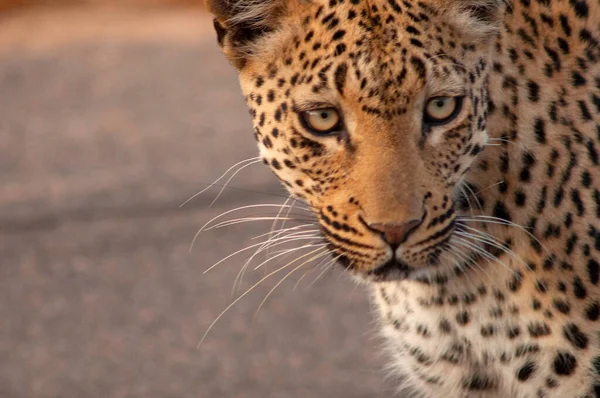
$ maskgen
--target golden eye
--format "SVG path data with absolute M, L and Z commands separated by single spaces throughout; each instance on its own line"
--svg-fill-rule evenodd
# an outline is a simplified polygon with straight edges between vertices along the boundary
M 315 134 L 320 135 L 328 134 L 341 131 L 341 117 L 338 111 L 333 108 L 323 108 L 325 109 L 320 109 L 303 112 L 301 116 L 304 126 L 310 131 Z
M 424 118 L 425 123 L 433 125 L 438 125 L 448 123 L 458 115 L 462 107 L 462 97 L 434 97 L 429 100 L 426 106 Z

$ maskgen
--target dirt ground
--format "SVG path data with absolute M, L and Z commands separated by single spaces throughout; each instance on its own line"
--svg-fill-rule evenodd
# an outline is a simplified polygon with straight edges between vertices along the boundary
M 220 56 L 207 15 L 192 10 L 128 11 L 105 8 L 13 12 L 0 18 L 0 264 L 0 398 L 75 397 L 344 397 L 391 397 L 393 384 L 386 382 L 366 292 L 335 270 L 313 283 L 321 271 L 311 271 L 295 286 L 303 274 L 293 275 L 277 288 L 254 318 L 258 305 L 283 275 L 274 276 L 243 299 L 219 320 L 199 349 L 197 344 L 211 323 L 232 301 L 232 284 L 246 257 L 237 255 L 204 275 L 205 270 L 224 256 L 258 241 L 250 238 L 267 232 L 272 223 L 246 223 L 201 234 L 190 252 L 190 244 L 197 230 L 214 216 L 236 207 L 261 203 L 283 203 L 286 195 L 273 176 L 260 164 L 243 170 L 213 206 L 209 206 L 219 189 L 203 194 L 180 209 L 179 205 L 238 161 L 257 155 L 250 124 L 232 68 Z M 261 270 L 247 272 L 240 295 L 266 274 Z M 264 208 L 254 208 L 240 214 L 265 214 Z

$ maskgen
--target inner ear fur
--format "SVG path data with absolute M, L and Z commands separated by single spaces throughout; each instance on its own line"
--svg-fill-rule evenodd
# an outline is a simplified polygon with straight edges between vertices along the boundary
M 214 26 L 219 44 L 230 61 L 236 68 L 241 69 L 245 66 L 253 44 L 264 35 L 276 29 L 285 11 L 287 0 L 206 0 L 207 7 L 215 17 Z
M 505 9 L 508 0 L 442 0 L 439 5 L 449 22 L 453 24 L 466 35 L 475 38 L 485 39 L 498 33 L 501 30 Z
M 470 13 L 471 17 L 480 22 L 495 25 L 501 22 L 502 12 L 506 4 L 506 0 L 463 0 L 465 9 Z

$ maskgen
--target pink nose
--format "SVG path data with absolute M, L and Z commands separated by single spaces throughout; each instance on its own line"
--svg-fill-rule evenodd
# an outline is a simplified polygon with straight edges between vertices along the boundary
M 404 223 L 376 223 L 368 225 L 370 228 L 381 233 L 387 243 L 393 246 L 397 246 L 404 242 L 410 233 L 412 232 L 421 224 L 422 220 L 415 219 Z

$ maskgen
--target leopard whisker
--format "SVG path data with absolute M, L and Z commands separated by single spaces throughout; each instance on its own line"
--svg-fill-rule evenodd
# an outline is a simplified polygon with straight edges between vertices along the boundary
M 268 245 L 263 244 L 244 264 L 241 268 L 236 277 L 233 285 L 232 292 L 235 291 L 236 285 L 239 283 L 241 287 L 243 277 L 247 268 L 254 258 L 258 254 L 266 249 L 273 247 L 282 245 L 298 241 L 318 238 L 319 237 L 313 233 L 319 230 L 311 230 L 309 231 L 303 231 L 299 233 L 291 234 L 285 236 L 271 241 L 272 242 L 267 241 Z M 276 242 L 279 240 L 281 242 Z
M 230 226 L 244 223 L 262 221 L 266 221 L 274 219 L 274 217 L 246 217 L 248 218 L 243 218 L 231 220 L 226 221 L 216 225 L 204 231 L 198 231 L 195 235 L 190 245 L 189 251 L 192 251 L 196 241 L 201 233 L 209 230 L 222 228 Z M 310 220 L 305 220 L 297 218 L 290 219 L 298 222 L 305 221 L 305 222 Z
M 457 243 L 468 248 L 484 257 L 493 262 L 496 262 L 502 265 L 507 269 L 514 273 L 515 271 L 510 268 L 510 267 L 500 260 L 495 256 L 483 249 L 477 245 L 470 242 L 464 239 L 459 237 L 454 237 L 458 241 Z
M 302 221 L 307 222 L 311 220 L 304 218 L 300 218 L 304 216 L 296 213 L 291 215 L 295 217 L 288 218 L 280 217 L 278 218 L 274 216 L 268 215 L 260 216 L 262 215 L 251 216 L 234 219 L 226 220 L 212 226 L 203 232 L 209 231 L 215 229 L 219 229 L 239 224 L 250 222 L 259 221 L 282 220 L 289 220 L 301 222 Z
M 297 203 L 298 202 L 296 198 L 294 198 L 285 216 L 285 218 L 289 218 L 290 216 L 290 214 L 294 207 Z M 284 228 L 286 221 L 285 219 L 281 221 L 281 228 Z
M 312 232 L 307 232 L 303 234 L 295 234 L 291 236 L 286 236 L 273 240 L 269 245 L 269 247 L 275 247 L 287 244 L 301 240 L 312 239 L 317 239 L 320 237 Z M 282 250 L 287 250 L 286 248 Z
M 314 223 L 309 223 L 305 224 L 302 224 L 302 225 L 285 228 L 279 229 L 265 233 L 261 234 L 251 238 L 253 240 L 262 238 L 268 235 L 273 235 L 268 238 L 275 238 L 287 232 L 295 230 L 312 226 L 316 226 L 315 225 Z
M 288 262 L 288 266 L 305 257 L 314 253 L 325 250 L 324 252 L 319 253 L 315 256 L 314 256 L 300 264 L 287 274 L 269 291 L 265 297 L 261 302 L 258 307 L 253 317 L 256 318 L 260 310 L 270 296 L 286 279 L 305 265 L 321 257 L 329 254 L 329 250 L 325 247 L 324 248 L 320 248 L 310 252 L 302 256 L 297 258 L 289 263 Z
M 262 246 L 258 247 L 254 253 L 249 257 L 236 277 L 236 280 L 234 281 L 233 292 L 239 277 L 240 279 L 240 283 L 246 268 L 256 256 L 260 253 L 265 249 L 267 249 L 267 256 L 269 253 L 268 249 L 270 249 L 272 243 L 280 239 L 277 239 L 282 237 L 289 238 L 303 234 L 318 232 L 320 230 L 305 230 L 294 232 L 293 231 L 307 227 L 314 226 L 312 222 L 299 226 L 282 229 L 278 231 L 271 231 L 265 234 L 259 235 L 261 237 L 269 235 L 268 239 L 264 241 Z
M 485 277 L 487 277 L 492 286 L 497 286 L 499 282 L 495 280 L 486 270 L 482 265 L 475 260 L 471 258 L 466 260 L 469 262 L 469 268 L 477 274 L 479 274 L 479 272 L 483 273 Z M 488 259 L 484 259 L 489 263 L 491 263 L 492 262 Z M 465 252 L 460 251 L 463 253 Z M 458 247 L 457 250 L 459 250 Z
M 496 284 L 496 282 L 486 271 L 479 263 L 472 258 L 466 253 L 461 250 L 457 247 L 453 247 L 453 251 L 454 250 L 459 253 L 462 254 L 462 258 L 467 262 L 468 267 L 470 263 L 470 267 L 472 270 L 474 266 L 475 267 L 486 275 L 492 284 Z
M 328 257 L 325 257 L 320 261 L 313 267 L 312 267 L 303 274 L 299 279 L 294 286 L 292 290 L 295 291 L 298 286 L 300 283 L 307 275 L 308 274 L 314 270 L 319 268 L 322 264 L 328 260 Z M 327 253 L 330 254 L 332 253 Z
M 228 214 L 238 211 L 249 209 L 258 208 L 281 207 L 281 204 L 257 204 L 253 205 L 250 205 L 238 207 L 224 212 L 214 217 L 203 225 L 196 233 L 193 238 L 189 250 L 191 251 L 199 235 L 204 232 L 214 228 L 212 227 L 219 228 L 225 226 L 229 226 L 228 222 L 229 223 L 235 220 L 227 220 L 209 228 L 206 228 L 216 220 Z M 251 220 L 251 218 L 244 218 L 244 220 Z
M 465 192 L 464 184 L 461 184 L 460 187 L 461 194 L 464 196 L 467 201 L 468 206 L 471 214 L 473 216 L 475 215 L 473 209 L 472 204 L 466 191 Z
M 215 221 L 220 218 L 224 216 L 232 213 L 238 211 L 250 209 L 261 208 L 271 208 L 275 207 L 276 208 L 289 207 L 288 205 L 276 204 L 272 204 L 266 203 L 268 204 L 258 204 L 242 206 L 232 209 L 226 211 L 214 217 L 203 225 L 198 232 L 204 232 L 208 226 Z M 310 211 L 309 209 L 305 209 L 301 208 L 303 210 Z
M 230 254 L 211 266 L 202 273 L 205 274 L 209 272 L 220 264 L 224 262 L 234 256 L 243 252 L 247 250 L 249 250 L 257 246 L 259 246 L 263 244 L 263 242 L 261 242 L 247 247 L 245 247 Z
M 475 195 L 478 195 L 483 192 L 487 190 L 495 187 L 499 185 L 504 183 L 504 181 L 500 181 L 483 188 L 475 193 Z
M 295 248 L 284 250 L 281 252 L 271 257 L 264 261 L 254 268 L 254 270 L 257 270 L 263 266 L 267 263 L 286 254 L 287 254 L 300 250 L 313 247 L 323 247 L 328 245 L 326 244 L 315 244 L 314 241 L 306 245 L 305 245 Z
M 471 194 L 475 200 L 480 211 L 483 212 L 483 207 L 480 200 L 476 194 L 468 183 L 464 183 L 463 185 Z
M 279 250 L 273 252 L 271 256 L 265 260 L 255 268 L 255 270 L 269 262 L 277 258 L 284 258 L 289 256 L 295 253 L 305 249 L 309 249 L 318 246 L 313 241 L 305 245 L 298 247 Z M 238 286 L 241 287 L 242 279 L 244 275 L 240 276 L 241 270 L 240 270 L 232 287 L 232 296 L 235 292 L 235 287 L 237 282 L 240 277 Z M 250 264 L 245 263 L 243 267 L 246 267 Z M 267 272 L 265 268 L 265 274 Z
M 261 159 L 255 161 L 240 167 L 229 177 L 215 198 L 210 204 L 209 207 L 212 207 L 220 197 L 227 186 L 233 179 L 238 174 L 243 170 L 250 166 L 257 164 L 262 163 Z
M 475 228 L 464 225 L 464 228 L 468 229 L 480 235 L 481 239 L 486 243 L 491 245 L 497 248 L 513 258 L 514 259 L 524 265 L 526 269 L 530 269 L 529 265 L 522 259 L 518 256 L 516 254 L 514 251 L 509 249 L 496 239 L 490 234 L 479 230 Z M 474 238 L 476 238 L 471 233 L 463 232 L 469 235 Z
M 508 255 L 511 255 L 512 251 L 503 246 L 495 240 L 486 239 L 485 237 L 480 236 L 467 232 L 458 232 L 457 230 L 456 234 L 464 238 L 468 238 L 480 243 L 487 244 L 496 248 L 502 251 Z M 519 261 L 523 261 L 521 259 L 515 258 Z
M 264 242 L 260 242 L 255 244 L 254 244 L 241 249 L 227 256 L 216 263 L 203 272 L 205 274 L 209 272 L 220 264 L 226 261 L 232 257 L 245 251 L 261 245 L 265 243 Z M 285 242 L 279 243 L 282 244 L 287 243 L 287 241 L 283 241 Z M 309 238 L 314 239 L 314 235 Z
M 463 271 L 463 275 L 467 278 L 470 284 L 474 287 L 476 287 L 476 285 L 471 278 L 468 272 L 466 272 L 469 267 L 467 263 L 468 260 L 466 255 L 462 252 L 458 251 L 458 249 L 456 248 L 449 248 L 452 254 L 458 258 L 457 266 Z
M 281 249 L 277 250 L 270 252 L 270 254 L 277 254 L 285 252 L 290 252 L 290 249 Z M 315 242 L 317 241 L 316 239 Z
M 269 240 L 264 244 L 265 248 L 259 248 L 259 250 L 255 253 L 258 254 L 266 250 L 271 247 L 275 246 L 277 245 L 273 244 L 279 240 L 286 240 L 287 243 L 292 242 L 300 238 L 304 238 L 308 237 L 315 238 L 319 238 L 319 235 L 317 233 L 321 230 L 315 229 L 311 230 L 307 230 L 299 232 L 291 233 L 278 238 Z
M 199 349 L 203 343 L 210 332 L 216 324 L 228 311 L 240 301 L 257 287 L 265 281 L 270 277 L 285 269 L 290 265 L 287 264 L 269 273 L 248 289 L 224 309 L 209 326 L 197 345 L 197 349 Z
M 193 195 L 179 206 L 180 208 L 184 206 L 188 203 L 208 190 L 225 177 L 229 172 L 243 163 L 250 162 L 250 164 L 254 164 L 260 162 L 260 157 L 252 157 L 254 158 L 249 158 L 241 161 L 232 166 L 224 173 L 212 183 L 205 188 L 199 192 Z
M 332 269 L 335 264 L 339 259 L 342 255 L 340 254 L 329 262 L 324 265 L 323 268 L 322 272 L 316 277 L 316 279 L 311 282 L 306 288 L 306 290 L 310 289 L 326 272 Z M 351 265 L 355 264 L 354 263 L 353 261 L 350 265 Z
M 288 197 L 280 208 L 276 216 L 276 217 L 280 217 L 282 213 L 285 208 L 284 206 L 287 206 L 289 201 L 292 200 L 292 195 L 289 195 Z M 273 221 L 273 222 L 270 229 L 270 233 L 271 235 L 276 228 L 276 226 L 279 221 L 277 219 Z M 290 213 L 295 203 L 295 199 L 294 199 L 289 209 Z M 284 225 L 282 225 L 281 228 L 284 228 Z M 289 217 L 289 213 L 288 215 L 285 217 Z M 285 223 L 285 220 L 281 222 Z
M 522 150 L 527 153 L 531 151 L 528 150 L 522 145 L 518 143 L 508 139 L 508 137 L 504 136 L 505 137 L 493 138 L 489 138 L 490 141 L 498 141 L 512 144 L 518 147 Z
M 458 218 L 459 221 L 466 221 L 486 223 L 493 224 L 497 224 L 514 227 L 520 230 L 526 234 L 532 239 L 537 242 L 540 246 L 547 254 L 552 254 L 543 244 L 539 239 L 524 227 L 511 221 L 496 217 L 483 215 L 474 216 L 474 219 L 470 219 L 461 217 Z

